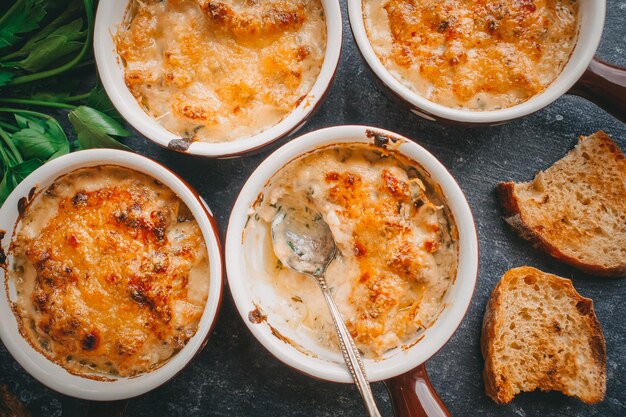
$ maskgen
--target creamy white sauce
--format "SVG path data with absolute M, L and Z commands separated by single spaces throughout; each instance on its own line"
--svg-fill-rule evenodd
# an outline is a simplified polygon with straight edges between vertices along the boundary
M 417 2 L 406 0 L 363 0 L 363 18 L 369 40 L 376 54 L 388 71 L 406 87 L 427 99 L 448 107 L 479 111 L 502 109 L 522 103 L 547 88 L 558 76 L 567 62 L 576 42 L 577 34 L 578 4 L 576 0 L 559 0 L 553 1 L 537 0 L 525 2 L 502 0 L 487 2 L 476 0 L 425 0 Z
M 395 206 L 378 219 L 365 210 L 362 217 L 351 217 L 348 206 L 352 205 L 357 212 L 369 205 L 388 203 L 392 201 L 386 193 L 381 176 L 385 169 L 404 183 L 414 182 L 413 192 L 423 183 L 415 176 L 417 172 L 393 155 L 383 159 L 366 144 L 322 150 L 291 163 L 276 174 L 263 192 L 263 201 L 253 209 L 244 236 L 244 248 L 249 253 L 247 259 L 249 271 L 254 274 L 255 287 L 260 295 L 258 301 L 270 324 L 280 323 L 301 341 L 307 339 L 329 350 L 337 350 L 335 330 L 327 307 L 316 280 L 283 267 L 274 254 L 271 241 L 270 224 L 275 215 L 281 212 L 283 204 L 307 203 L 321 214 L 329 226 L 338 248 L 338 255 L 328 267 L 326 278 L 341 313 L 362 352 L 369 358 L 380 358 L 389 350 L 411 342 L 436 319 L 443 307 L 443 299 L 456 273 L 456 244 L 450 230 L 454 228 L 438 196 L 429 185 L 427 195 L 420 194 L 424 205 L 421 212 L 411 207 L 412 201 L 407 199 L 396 217 Z M 328 173 L 352 174 L 360 180 L 359 195 L 347 206 L 328 196 L 337 181 L 328 181 Z M 393 262 L 393 253 L 405 242 L 420 258 L 415 269 L 406 275 L 386 266 L 384 262 Z M 385 228 L 385 219 L 399 222 L 404 228 L 401 238 L 386 238 L 376 232 Z M 378 284 L 391 294 L 387 303 L 379 307 L 370 298 L 380 292 L 371 288 Z M 365 235 L 377 241 L 363 244 L 364 255 L 355 254 L 356 244 Z M 432 253 L 422 249 L 427 241 L 440 241 L 440 248 Z M 373 278 L 363 281 L 364 273 L 371 273 Z M 266 285 L 274 288 L 275 296 L 265 289 Z M 433 226 L 440 227 L 441 233 L 433 232 Z M 372 223 L 364 228 L 363 218 Z M 370 260 L 378 265 L 368 265 Z
M 147 0 L 133 2 L 128 25 L 119 29 L 116 37 L 117 49 L 124 62 L 126 83 L 142 107 L 169 131 L 187 138 L 204 142 L 224 142 L 253 136 L 277 124 L 303 101 L 315 83 L 323 62 L 326 46 L 326 29 L 323 6 L 319 0 L 300 0 L 296 1 L 266 0 L 262 2 L 182 0 Z
M 13 307 L 23 335 L 35 349 L 73 373 L 89 377 L 116 376 L 130 376 L 155 369 L 177 352 L 196 331 L 207 299 L 209 287 L 209 270 L 208 255 L 200 229 L 182 202 L 170 189 L 148 176 L 129 169 L 113 166 L 102 166 L 81 169 L 58 179 L 48 188 L 39 193 L 28 206 L 16 228 L 16 233 L 9 250 L 15 261 L 8 267 L 9 277 L 17 292 Z M 145 286 L 145 293 L 132 294 Z M 163 224 L 157 221 L 162 214 Z M 164 240 L 158 240 L 162 232 Z

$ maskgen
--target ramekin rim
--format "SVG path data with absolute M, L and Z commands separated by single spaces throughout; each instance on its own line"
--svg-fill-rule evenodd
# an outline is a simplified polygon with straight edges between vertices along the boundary
M 327 39 L 323 63 L 316 81 L 304 100 L 275 125 L 253 136 L 226 142 L 209 143 L 203 142 L 192 142 L 189 148 L 181 152 L 194 155 L 219 158 L 240 156 L 266 146 L 297 130 L 303 125 L 322 102 L 326 93 L 331 87 L 339 63 L 343 41 L 342 16 L 339 0 L 321 0 L 325 11 Z M 135 108 L 133 103 L 127 103 L 124 93 L 125 86 L 118 85 L 114 75 L 114 69 L 120 56 L 111 48 L 111 27 L 116 24 L 110 21 L 104 22 L 101 17 L 108 7 L 102 3 L 98 6 L 94 34 L 94 52 L 97 69 L 104 88 L 115 107 L 128 123 L 148 139 L 162 147 L 173 149 L 168 146 L 173 139 L 181 139 L 179 135 L 167 132 L 141 108 Z M 162 132 L 157 134 L 156 129 Z
M 20 198 L 29 195 L 29 191 L 34 187 L 41 189 L 59 177 L 84 167 L 107 165 L 116 165 L 142 172 L 162 182 L 172 189 L 191 210 L 201 229 L 206 243 L 210 267 L 210 282 L 206 305 L 196 333 L 183 348 L 157 369 L 132 378 L 122 378 L 112 381 L 95 380 L 72 374 L 59 365 L 51 361 L 31 346 L 20 333 L 17 326 L 17 320 L 10 306 L 3 283 L 7 279 L 5 271 L 0 272 L 3 284 L 0 296 L 0 309 L 10 319 L 0 321 L 0 338 L 11 355 L 31 376 L 50 388 L 61 393 L 86 400 L 107 401 L 118 400 L 135 397 L 151 390 L 167 382 L 187 366 L 204 345 L 215 323 L 221 300 L 223 289 L 223 263 L 219 235 L 209 209 L 196 191 L 171 170 L 160 163 L 144 156 L 125 151 L 110 149 L 93 149 L 75 152 L 52 160 L 29 175 L 10 195 L 0 209 L 0 224 L 8 228 L 2 243 L 9 242 L 19 215 L 16 208 Z
M 493 124 L 504 123 L 536 112 L 549 105 L 566 93 L 573 87 L 586 70 L 598 47 L 601 39 L 606 10 L 606 1 L 599 1 L 594 10 L 595 14 L 590 24 L 594 30 L 589 30 L 590 35 L 582 45 L 578 39 L 572 54 L 579 48 L 583 48 L 583 58 L 574 62 L 571 58 L 562 71 L 549 87 L 542 92 L 528 100 L 515 106 L 499 110 L 485 111 L 474 111 L 457 109 L 441 105 L 428 100 L 404 85 L 386 68 L 375 53 L 367 35 L 364 22 L 362 8 L 363 0 L 348 1 L 348 17 L 355 42 L 364 59 L 375 75 L 383 84 L 407 103 L 411 104 L 420 115 L 428 119 L 435 120 L 432 116 L 455 122 L 471 124 Z
M 411 348 L 381 362 L 365 360 L 369 378 L 374 381 L 387 379 L 410 370 L 427 360 L 440 349 L 455 332 L 468 310 L 476 284 L 478 268 L 478 239 L 472 213 L 463 192 L 452 176 L 438 160 L 423 147 L 396 133 L 374 127 L 352 125 L 348 126 L 337 126 L 313 131 L 297 138 L 284 145 L 264 160 L 243 187 L 234 205 L 229 219 L 225 247 L 225 260 L 230 291 L 238 311 L 249 330 L 275 357 L 289 366 L 309 375 L 331 381 L 349 383 L 352 379 L 347 369 L 341 364 L 333 363 L 307 356 L 274 336 L 266 324 L 252 323 L 248 318 L 248 313 L 257 308 L 245 284 L 245 279 L 241 278 L 244 258 L 240 250 L 247 211 L 264 187 L 267 181 L 287 163 L 317 148 L 334 143 L 359 142 L 372 143 L 366 138 L 367 132 L 375 132 L 403 139 L 405 143 L 400 146 L 408 145 L 413 151 L 399 150 L 399 152 L 414 160 L 430 173 L 434 173 L 424 163 L 436 165 L 440 171 L 438 175 L 447 178 L 445 182 L 437 181 L 447 193 L 453 192 L 454 196 L 446 195 L 447 199 L 454 197 L 462 216 L 458 212 L 453 212 L 459 231 L 460 254 L 457 281 L 461 275 L 461 256 L 463 256 L 463 268 L 468 270 L 467 277 L 463 277 L 466 292 L 464 297 L 453 306 L 452 317 L 447 324 L 447 331 L 440 330 L 439 335 L 432 336 L 429 348 L 425 350 L 421 340 L 419 350 Z M 372 370 L 373 364 L 385 362 L 384 368 Z M 411 152 L 416 150 L 426 159 L 419 160 Z M 463 226 L 459 225 L 463 219 Z

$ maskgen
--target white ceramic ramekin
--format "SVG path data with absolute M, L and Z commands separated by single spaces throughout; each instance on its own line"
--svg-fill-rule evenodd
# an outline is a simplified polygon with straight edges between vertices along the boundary
M 338 65 L 342 42 L 342 18 L 338 0 L 322 0 L 327 26 L 327 45 L 323 64 L 317 80 L 306 98 L 290 113 L 276 125 L 254 136 L 228 142 L 214 143 L 194 142 L 186 149 L 179 147 L 180 141 L 172 143 L 173 139 L 182 139 L 179 135 L 169 132 L 143 110 L 124 83 L 124 69 L 114 43 L 113 37 L 124 18 L 128 4 L 127 0 L 119 1 L 101 1 L 97 10 L 94 34 L 94 52 L 100 78 L 107 93 L 117 110 L 132 126 L 149 139 L 166 148 L 197 155 L 222 158 L 239 156 L 262 147 L 290 134 L 301 128 L 321 103 L 332 82 Z
M 117 165 L 138 171 L 153 177 L 172 189 L 190 209 L 202 231 L 208 251 L 210 266 L 210 282 L 207 303 L 196 334 L 189 340 L 185 347 L 158 369 L 132 378 L 118 378 L 112 381 L 100 381 L 74 375 L 49 360 L 31 346 L 20 334 L 16 318 L 11 309 L 8 297 L 15 297 L 14 290 L 10 296 L 5 289 L 6 275 L 4 269 L 0 269 L 2 284 L 0 295 L 0 337 L 7 349 L 26 371 L 46 386 L 67 395 L 88 400 L 109 401 L 130 398 L 144 393 L 155 388 L 169 380 L 182 370 L 203 347 L 216 318 L 220 303 L 223 285 L 223 267 L 217 227 L 209 208 L 193 189 L 169 169 L 150 159 L 130 152 L 106 149 L 81 151 L 60 157 L 39 168 L 18 185 L 0 209 L 0 230 L 7 231 L 1 242 L 2 249 L 8 249 L 19 214 L 18 206 L 35 193 L 46 188 L 57 178 L 80 168 L 104 165 Z M 9 254 L 9 268 L 12 258 Z
M 379 129 L 361 126 L 340 126 L 312 132 L 291 141 L 270 155 L 251 176 L 244 186 L 235 204 L 229 221 L 225 249 L 225 259 L 230 289 L 239 313 L 254 336 L 276 357 L 291 367 L 312 376 L 331 381 L 350 383 L 352 378 L 338 352 L 333 359 L 319 347 L 311 346 L 310 341 L 298 340 L 294 334 L 286 334 L 294 343 L 287 343 L 276 335 L 276 328 L 280 332 L 280 324 L 273 323 L 270 316 L 264 321 L 254 320 L 254 312 L 250 318 L 250 312 L 272 310 L 264 307 L 273 297 L 267 294 L 275 291 L 270 288 L 256 286 L 249 261 L 259 254 L 244 245 L 244 230 L 253 205 L 272 176 L 291 161 L 309 152 L 332 144 L 353 143 L 375 143 L 390 138 L 398 141 L 392 147 L 421 166 L 433 182 L 439 185 L 457 226 L 459 237 L 459 262 L 457 276 L 444 301 L 445 307 L 435 323 L 424 332 L 423 338 L 405 350 L 397 349 L 378 361 L 368 359 L 364 361 L 369 379 L 374 381 L 385 380 L 407 373 L 425 362 L 447 342 L 461 322 L 470 303 L 476 282 L 478 265 L 478 244 L 475 226 L 470 209 L 462 191 L 451 175 L 439 161 L 421 146 L 397 134 Z M 301 350 L 293 344 L 307 347 Z M 313 354 L 304 353 L 305 349 Z
M 544 91 L 525 102 L 506 109 L 490 111 L 473 111 L 451 108 L 432 102 L 412 91 L 404 85 L 386 69 L 374 51 L 367 36 L 363 16 L 363 0 L 350 0 L 348 4 L 349 20 L 356 43 L 364 59 L 375 75 L 392 95 L 409 107 L 412 112 L 426 119 L 468 125 L 492 125 L 504 123 L 533 113 L 545 107 L 569 91 L 590 99 L 622 120 L 626 121 L 626 85 L 626 72 L 622 69 L 616 68 L 593 59 L 600 41 L 604 24 L 606 5 L 605 0 L 579 0 L 579 33 L 576 45 L 566 66 L 554 82 Z M 576 85 L 584 74 L 580 84 Z

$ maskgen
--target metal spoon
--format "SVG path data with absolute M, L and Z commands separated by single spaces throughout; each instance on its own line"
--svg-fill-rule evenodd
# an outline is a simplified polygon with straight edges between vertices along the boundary
M 320 214 L 306 207 L 300 210 L 283 206 L 273 219 L 271 226 L 273 247 L 277 258 L 285 265 L 294 271 L 308 275 L 316 279 L 323 293 L 333 319 L 338 337 L 340 348 L 347 366 L 362 397 L 369 415 L 373 417 L 380 417 L 360 355 L 333 299 L 325 278 L 326 269 L 335 257 L 336 253 L 336 246 L 329 227 Z

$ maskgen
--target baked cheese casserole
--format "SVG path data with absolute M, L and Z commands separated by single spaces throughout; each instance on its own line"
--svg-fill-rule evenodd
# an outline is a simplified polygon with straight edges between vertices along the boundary
M 15 284 L 17 295 L 13 306 L 22 334 L 34 348 L 72 373 L 94 378 L 112 376 L 128 377 L 153 370 L 181 349 L 196 332 L 208 296 L 209 280 L 208 255 L 201 230 L 189 210 L 173 191 L 152 177 L 116 165 L 80 169 L 60 178 L 38 195 L 25 209 L 10 247 L 14 260 L 9 269 L 9 278 Z
M 326 27 L 323 7 L 320 0 L 229 0 L 221 1 L 199 0 L 131 0 L 127 22 L 118 31 L 115 37 L 118 52 L 123 61 L 126 85 L 147 113 L 156 119 L 168 130 L 185 138 L 205 142 L 223 142 L 253 136 L 277 124 L 303 101 L 314 84 L 320 72 L 326 48 Z
M 507 108 L 522 103 L 547 88 L 558 76 L 568 61 L 577 39 L 578 29 L 578 0 L 363 0 L 363 14 L 367 35 L 376 54 L 386 68 L 408 88 L 429 100 L 448 107 L 479 111 Z
M 437 189 L 426 181 L 416 164 L 395 152 L 364 144 L 344 144 L 321 149 L 292 162 L 278 172 L 270 181 L 252 212 L 243 239 L 250 240 L 265 259 L 263 267 L 254 269 L 255 279 L 264 279 L 277 290 L 281 299 L 261 304 L 269 322 L 275 317 L 283 317 L 283 322 L 331 350 L 338 350 L 335 329 L 325 301 L 316 281 L 310 277 L 294 272 L 279 262 L 272 249 L 270 229 L 273 218 L 285 210 L 305 210 L 320 216 L 329 225 L 338 250 L 325 275 L 339 309 L 358 347 L 366 357 L 380 358 L 389 350 L 413 342 L 437 317 L 444 307 L 444 296 L 456 276 L 457 262 L 457 233 L 450 215 Z

